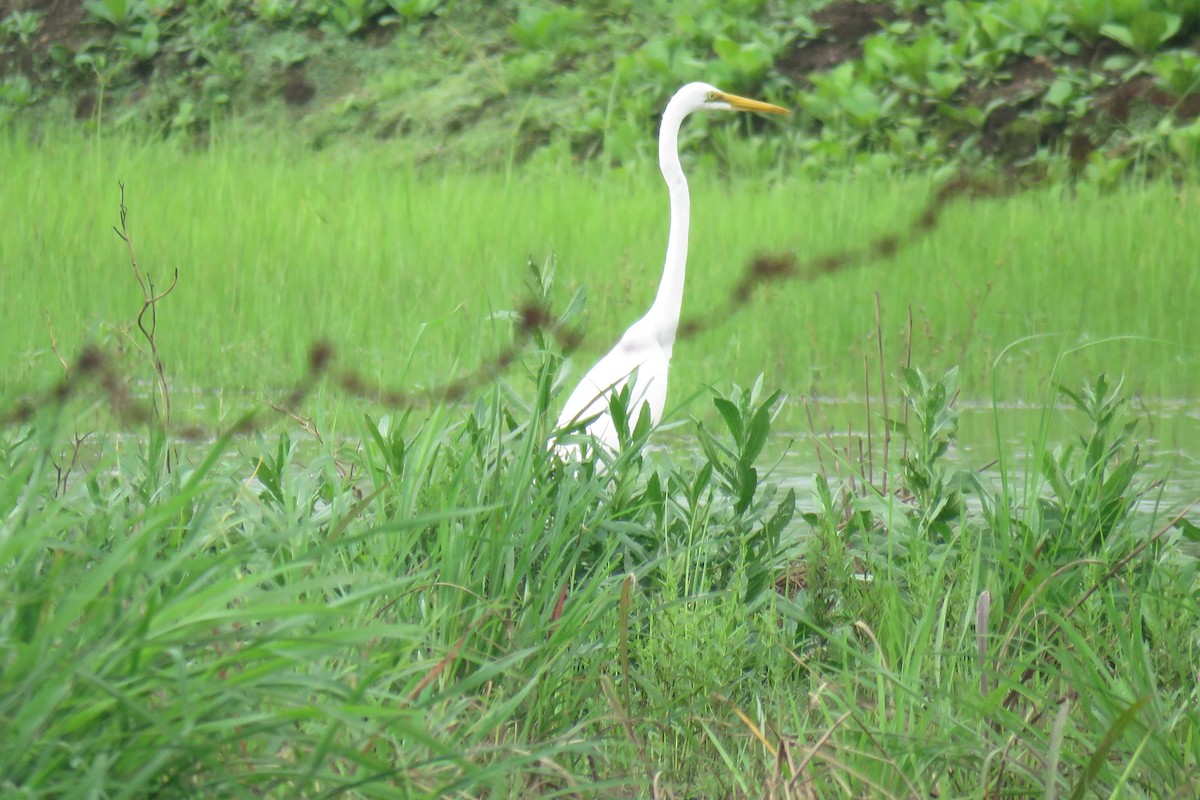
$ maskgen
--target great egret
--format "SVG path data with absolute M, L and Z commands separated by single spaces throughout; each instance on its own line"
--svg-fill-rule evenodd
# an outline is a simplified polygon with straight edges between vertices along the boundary
M 635 383 L 630 391 L 629 414 L 631 424 L 635 422 L 644 404 L 648 404 L 653 424 L 660 422 L 665 406 L 669 367 L 682 305 L 688 245 L 690 202 L 688 186 L 678 155 L 678 131 L 684 118 L 698 110 L 752 111 L 779 114 L 789 113 L 786 108 L 726 93 L 706 83 L 694 82 L 684 86 L 671 98 L 662 116 L 659 138 L 659 165 L 668 188 L 670 201 L 670 227 L 663 273 L 655 300 L 647 313 L 627 329 L 615 346 L 589 370 L 568 398 L 556 426 L 561 429 L 594 416 L 584 429 L 613 453 L 620 447 L 608 405 L 611 393 L 621 391 L 631 378 Z M 558 453 L 565 458 L 578 458 L 579 448 L 573 445 L 557 446 Z

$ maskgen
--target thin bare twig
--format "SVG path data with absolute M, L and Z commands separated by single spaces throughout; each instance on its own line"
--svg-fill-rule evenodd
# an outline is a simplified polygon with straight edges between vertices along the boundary
M 882 473 L 882 487 L 881 494 L 887 495 L 890 467 L 888 458 L 889 454 L 891 435 L 891 427 L 889 423 L 889 408 L 887 392 L 887 383 L 885 373 L 880 292 L 875 291 L 876 333 L 879 364 L 878 363 L 882 400 L 882 413 L 884 421 L 883 430 Z
M 78 463 L 80 453 L 83 445 L 92 432 L 81 435 L 75 432 L 73 443 L 71 458 L 69 463 L 65 469 L 62 468 L 55 464 L 57 475 L 55 497 L 60 496 L 66 492 L 70 475 Z
M 162 419 L 169 424 L 171 413 L 171 406 L 169 388 L 156 340 L 157 320 L 157 302 L 171 293 L 178 283 L 178 269 L 175 269 L 171 283 L 164 291 L 157 293 L 152 279 L 148 274 L 143 275 L 138 265 L 133 240 L 127 224 L 128 210 L 125 197 L 125 183 L 118 180 L 120 192 L 119 221 L 120 228 L 114 227 L 114 232 L 126 243 L 132 268 L 143 295 L 143 304 L 137 316 L 137 325 L 150 348 L 150 353 L 156 374 L 159 392 L 163 405 Z M 144 322 L 148 311 L 150 316 L 149 326 Z
M 865 467 L 860 463 L 860 471 L 865 469 L 864 480 L 867 485 L 874 486 L 874 475 L 873 462 L 871 455 L 873 441 L 872 434 L 869 357 L 865 352 L 863 356 L 864 382 L 864 392 L 866 411 L 867 462 Z M 862 455 L 862 447 L 860 442 L 860 459 Z
M 63 368 L 65 373 L 69 374 L 70 370 L 69 364 L 63 357 L 60 352 L 54 330 L 52 319 L 48 311 L 45 314 L 50 341 L 50 346 L 53 353 Z
M 905 365 L 905 369 L 911 369 L 912 361 L 912 349 L 914 325 L 912 308 L 910 304 L 907 314 L 907 331 Z M 909 421 L 909 403 L 903 404 L 904 412 L 903 423 L 906 429 Z M 902 460 L 907 460 L 907 454 L 909 437 L 905 436 L 903 439 Z

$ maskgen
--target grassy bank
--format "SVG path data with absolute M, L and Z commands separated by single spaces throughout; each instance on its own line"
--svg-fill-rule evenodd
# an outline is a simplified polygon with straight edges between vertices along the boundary
M 10 398 L 42 388 L 63 370 L 50 345 L 69 361 L 86 340 L 140 345 L 133 322 L 142 304 L 126 246 L 111 230 L 118 221 L 119 182 L 124 180 L 139 268 L 163 288 L 178 269 L 178 287 L 158 305 L 158 344 L 173 387 L 237 392 L 290 385 L 318 336 L 332 341 L 342 362 L 373 384 L 424 385 L 473 368 L 508 343 L 512 330 L 501 314 L 529 296 L 527 261 L 557 264 L 553 304 L 561 309 L 577 288 L 587 289 L 586 335 L 576 362 L 590 361 L 648 306 L 660 273 L 666 226 L 665 192 L 654 168 L 595 172 L 552 161 L 497 175 L 424 172 L 390 158 L 386 148 L 318 153 L 280 146 L 221 143 L 199 152 L 175 145 L 65 138 L 29 145 L 17 136 L 0 141 L 6 176 L 0 204 L 9 232 L 0 242 L 0 296 L 8 329 L 0 341 L 4 394 Z M 880 297 L 885 372 L 891 373 L 908 358 L 937 371 L 959 364 L 967 397 L 1040 402 L 1052 371 L 1069 383 L 1103 370 L 1124 374 L 1128 391 L 1179 398 L 1196 394 L 1200 335 L 1192 309 L 1200 298 L 1200 277 L 1194 267 L 1200 234 L 1191 222 L 1200 195 L 1194 183 L 1128 184 L 1107 193 L 1044 188 L 1003 200 L 960 201 L 946 212 L 939 228 L 892 258 L 817 279 L 765 287 L 747 312 L 676 347 L 670 403 L 684 403 L 708 384 L 750 383 L 759 372 L 790 393 L 862 394 L 864 355 L 877 359 L 875 293 Z M 693 144 L 693 222 L 685 316 L 719 309 L 755 254 L 792 251 L 804 260 L 906 229 L 931 191 L 930 179 L 807 181 L 761 173 L 721 177 L 705 165 L 704 140 Z
M 363 422 L 354 436 L 334 439 L 299 432 L 188 445 L 148 429 L 137 436 L 72 436 L 77 401 L 43 408 L 31 427 L 0 429 L 0 721 L 0 787 L 22 797 L 142 796 L 307 797 L 811 797 L 1190 796 L 1196 789 L 1196 529 L 1181 506 L 1163 504 L 1159 468 L 1146 464 L 1124 402 L 1105 386 L 1075 387 L 1081 443 L 1062 450 L 1036 438 L 986 473 L 966 471 L 942 455 L 955 438 L 954 375 L 935 380 L 911 373 L 890 390 L 907 401 L 886 476 L 840 488 L 852 462 L 818 479 L 806 513 L 759 468 L 772 398 L 742 394 L 725 398 L 724 425 L 697 436 L 707 456 L 650 465 L 638 437 L 606 474 L 553 464 L 543 444 L 553 409 L 514 405 L 500 384 L 473 407 Z M 556 365 L 550 360 L 537 370 L 544 398 Z
M 904 0 L 740 0 L 661 0 L 633 3 L 508 0 L 485 4 L 440 0 L 194 0 L 183 2 L 107 0 L 69 5 L 52 0 L 13 0 L 0 20 L 0 120 L 112 130 L 150 129 L 156 135 L 203 139 L 230 119 L 255 125 L 264 138 L 284 127 L 319 147 L 345 141 L 387 139 L 414 156 L 449 163 L 497 165 L 534 156 L 544 149 L 612 163 L 637 164 L 649 152 L 655 117 L 674 88 L 695 79 L 796 107 L 798 124 L 781 135 L 770 129 L 755 141 L 760 166 L 780 153 L 803 154 L 805 175 L 837 175 L 847 161 L 898 171 L 953 163 L 1018 165 L 1035 171 L 1069 169 L 1104 184 L 1140 165 L 1194 164 L 1200 151 L 1200 58 L 1196 57 L 1200 12 L 1192 0 L 1075 0 L 1065 5 L 1029 0 L 979 0 L 928 5 Z

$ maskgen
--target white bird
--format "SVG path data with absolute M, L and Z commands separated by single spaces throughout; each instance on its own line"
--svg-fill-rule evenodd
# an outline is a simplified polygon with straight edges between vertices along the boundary
M 671 98 L 662 116 L 659 138 L 659 165 L 668 188 L 670 201 L 670 227 L 663 273 L 655 300 L 647 313 L 627 329 L 615 346 L 589 370 L 568 398 L 556 426 L 560 431 L 590 419 L 584 430 L 612 453 L 620 448 L 609 406 L 610 395 L 621 390 L 633 379 L 628 408 L 630 427 L 635 423 L 644 405 L 648 403 L 652 423 L 658 425 L 665 407 L 669 367 L 682 305 L 689 234 L 690 202 L 688 186 L 678 155 L 678 132 L 684 117 L 699 110 L 754 111 L 778 114 L 789 113 L 786 108 L 726 93 L 706 83 L 694 82 L 684 86 Z M 580 452 L 576 445 L 560 445 L 555 449 L 564 458 L 579 458 Z

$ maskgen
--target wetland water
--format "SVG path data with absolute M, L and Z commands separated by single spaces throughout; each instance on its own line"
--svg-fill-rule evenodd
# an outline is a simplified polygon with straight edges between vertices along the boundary
M 787 398 L 757 465 L 762 482 L 796 489 L 798 507 L 814 511 L 813 476 L 823 472 L 836 484 L 852 473 L 858 481 L 865 474 L 877 487 L 881 483 L 884 460 L 884 434 L 882 401 L 874 397 L 869 404 L 860 397 L 826 399 L 810 403 L 806 412 L 803 398 Z M 1018 497 L 1025 496 L 1024 476 L 1030 469 L 1034 453 L 1068 447 L 1087 432 L 1087 419 L 1071 405 L 1061 402 L 1048 414 L 1039 406 L 1016 403 L 990 403 L 959 399 L 953 406 L 959 413 L 958 434 L 944 458 L 947 464 L 979 472 L 981 479 L 998 489 L 1001 478 L 998 458 L 1003 454 Z M 1138 422 L 1130 440 L 1137 444 L 1144 463 L 1141 485 L 1162 480 L 1139 501 L 1149 511 L 1155 505 L 1176 510 L 1200 498 L 1200 401 L 1190 399 L 1132 398 L 1128 404 L 1127 420 Z M 651 439 L 651 450 L 668 450 L 677 464 L 686 464 L 689 452 L 702 459 L 691 424 L 683 411 L 676 411 L 666 428 Z M 196 411 L 246 403 L 246 396 L 228 397 L 223 391 L 175 390 L 176 400 Z M 714 413 L 703 421 L 709 430 L 723 434 L 724 426 Z M 138 396 L 148 403 L 153 389 L 148 382 L 138 382 Z M 692 415 L 704 415 L 703 402 L 697 399 L 686 408 Z M 900 446 L 893 434 L 889 459 L 896 464 Z M 894 398 L 888 411 L 892 417 L 902 412 Z M 387 411 L 376 409 L 369 413 L 376 418 Z M 812 427 L 804 425 L 811 411 Z M 1196 520 L 1200 511 L 1188 515 Z
M 812 417 L 817 430 L 776 428 L 758 464 L 764 480 L 797 490 L 797 503 L 805 510 L 813 510 L 813 475 L 822 471 L 831 476 L 867 473 L 868 428 L 865 421 L 871 418 L 870 445 L 874 484 L 880 484 L 884 434 L 879 402 L 873 399 L 870 414 L 862 399 L 823 401 Z M 1077 443 L 1088 427 L 1082 414 L 1069 405 L 1060 404 L 1047 416 L 1040 408 L 1017 404 L 990 404 L 960 401 L 954 406 L 960 412 L 958 434 L 945 459 L 954 466 L 979 471 L 981 478 L 998 488 L 1001 477 L 997 460 L 1002 452 L 1018 492 L 1024 494 L 1023 477 L 1033 466 L 1030 462 L 1043 436 L 1049 452 Z M 1153 488 L 1139 502 L 1149 510 L 1152 504 L 1176 509 L 1200 498 L 1200 400 L 1131 399 L 1128 418 L 1139 422 L 1131 438 L 1147 465 L 1141 473 L 1145 483 L 1165 479 L 1161 489 Z M 895 464 L 898 445 L 893 437 L 891 459 Z M 686 433 L 673 437 L 681 445 Z

